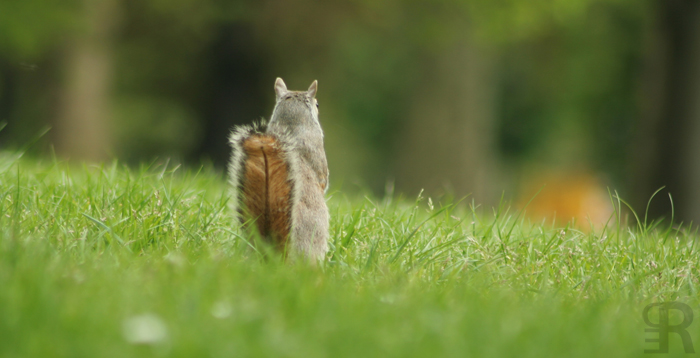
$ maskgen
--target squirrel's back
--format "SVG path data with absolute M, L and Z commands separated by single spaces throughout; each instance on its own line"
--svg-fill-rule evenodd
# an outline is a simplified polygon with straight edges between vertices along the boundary
M 279 249 L 296 257 L 304 257 L 314 262 L 322 260 L 328 250 L 329 224 L 329 214 L 324 195 L 328 182 L 328 170 L 323 142 L 323 135 L 318 118 L 318 103 L 315 98 L 317 82 L 313 82 L 307 91 L 288 91 L 282 79 L 278 78 L 275 83 L 276 104 L 270 121 L 235 128 L 230 138 L 233 151 L 229 166 L 230 180 L 235 193 L 231 203 L 242 221 L 254 226 L 264 239 Z
M 262 237 L 270 239 L 277 246 L 283 246 L 288 238 L 291 222 L 291 183 L 289 179 L 288 165 L 280 142 L 276 137 L 268 134 L 257 133 L 243 140 L 242 148 L 246 158 L 243 165 L 243 174 L 241 182 L 241 187 L 243 202 L 248 213 L 252 218 L 256 218 L 255 222 L 258 230 Z

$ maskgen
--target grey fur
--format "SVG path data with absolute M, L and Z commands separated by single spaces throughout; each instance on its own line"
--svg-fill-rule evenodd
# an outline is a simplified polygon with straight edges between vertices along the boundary
M 288 91 L 282 79 L 278 77 L 275 83 L 276 104 L 269 122 L 263 122 L 248 126 L 238 126 L 231 134 L 229 140 L 233 150 L 231 161 L 228 168 L 229 180 L 233 190 L 231 205 L 237 216 L 240 210 L 242 166 L 245 160 L 245 155 L 241 147 L 244 140 L 254 133 L 265 133 L 277 137 L 285 154 L 292 186 L 291 203 L 291 230 L 288 243 L 290 256 L 306 258 L 312 261 L 321 261 L 328 249 L 329 212 L 325 201 L 323 188 L 328 189 L 328 170 L 323 141 L 323 133 L 318 118 L 318 112 L 316 99 L 317 81 L 313 82 L 307 91 Z

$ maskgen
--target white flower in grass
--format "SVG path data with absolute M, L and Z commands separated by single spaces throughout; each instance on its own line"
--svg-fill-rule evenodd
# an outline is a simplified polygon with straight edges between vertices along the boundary
M 230 316 L 232 312 L 232 308 L 230 304 L 226 301 L 218 301 L 212 306 L 211 311 L 210 311 L 212 316 L 218 319 L 224 319 Z
M 123 325 L 123 333 L 126 341 L 132 344 L 152 344 L 161 342 L 167 338 L 167 328 L 164 322 L 156 315 L 148 313 L 146 314 L 130 317 L 124 320 Z

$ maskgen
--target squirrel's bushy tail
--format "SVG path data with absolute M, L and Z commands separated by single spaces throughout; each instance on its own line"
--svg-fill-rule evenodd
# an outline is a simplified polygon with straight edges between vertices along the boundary
M 272 135 L 261 133 L 251 133 L 239 140 L 240 149 L 244 155 L 241 159 L 239 178 L 241 212 L 253 219 L 260 235 L 271 242 L 280 249 L 283 249 L 288 238 L 291 226 L 291 200 L 292 186 L 289 177 L 289 169 L 285 153 L 278 138 Z

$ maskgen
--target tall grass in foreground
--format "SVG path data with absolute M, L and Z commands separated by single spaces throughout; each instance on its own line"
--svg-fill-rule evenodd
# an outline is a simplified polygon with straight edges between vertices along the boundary
M 189 170 L 154 162 L 133 170 L 117 164 L 73 167 L 56 161 L 42 162 L 27 160 L 0 153 L 0 357 L 180 356 L 184 357 L 279 356 L 301 357 L 360 356 L 641 356 L 656 345 L 647 342 L 641 312 L 647 303 L 676 300 L 690 305 L 698 313 L 699 257 L 696 249 L 697 235 L 663 224 L 626 227 L 613 218 L 608 226 L 587 232 L 529 222 L 505 207 L 479 211 L 469 202 L 434 202 L 430 200 L 348 198 L 336 191 L 328 202 L 331 212 L 331 248 L 324 267 L 314 268 L 263 257 L 249 245 L 230 216 L 225 178 L 209 169 Z M 671 335 L 671 354 L 684 354 L 678 335 Z M 697 321 L 688 330 L 700 346 Z

